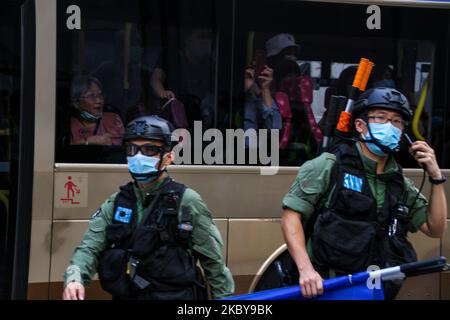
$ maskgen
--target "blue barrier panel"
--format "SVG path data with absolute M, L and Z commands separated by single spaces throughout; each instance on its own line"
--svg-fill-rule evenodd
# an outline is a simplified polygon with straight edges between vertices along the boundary
M 442 256 L 438 256 L 430 259 L 408 263 L 371 272 L 362 272 L 355 274 L 329 279 L 323 281 L 324 294 L 314 299 L 319 300 L 384 300 L 384 292 L 380 283 L 380 289 L 370 288 L 376 286 L 373 280 L 381 281 L 386 280 L 402 279 L 408 277 L 450 270 L 450 265 L 446 263 L 446 258 Z M 240 295 L 221 299 L 222 300 L 298 300 L 303 299 L 299 285 L 291 286 L 261 291 L 253 293 Z
M 324 294 L 313 299 L 316 300 L 384 300 L 384 294 L 383 289 L 370 289 L 367 285 L 367 280 L 370 276 L 369 272 L 362 272 L 354 275 L 345 276 L 324 280 L 323 284 L 324 290 Z M 299 300 L 304 299 L 298 285 L 294 285 L 292 286 L 279 288 L 230 297 L 221 300 Z

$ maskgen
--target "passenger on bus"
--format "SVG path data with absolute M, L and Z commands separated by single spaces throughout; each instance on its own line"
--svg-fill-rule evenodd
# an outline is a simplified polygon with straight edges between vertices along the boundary
M 365 271 L 370 266 L 377 266 L 381 269 L 417 260 L 416 252 L 407 238 L 408 232 L 422 231 L 426 235 L 433 238 L 441 238 L 446 230 L 447 207 L 444 186 L 445 179 L 438 166 L 434 150 L 424 141 L 413 142 L 409 150 L 415 159 L 427 172 L 431 186 L 430 202 L 419 192 L 412 181 L 405 177 L 395 158 L 403 132 L 412 115 L 407 99 L 399 91 L 389 88 L 374 88 L 363 93 L 355 103 L 352 116 L 354 138 L 336 145 L 333 153 L 326 152 L 300 167 L 299 173 L 290 190 L 283 199 L 282 229 L 290 253 L 300 274 L 299 283 L 304 297 L 313 297 L 323 293 L 322 279 Z M 394 299 L 401 286 L 401 282 L 383 281 L 385 299 Z
M 261 129 L 282 129 L 282 121 L 279 109 L 272 96 L 271 89 L 270 87 L 273 80 L 273 70 L 266 65 L 260 75 L 255 75 L 255 68 L 253 64 L 245 70 L 245 84 L 246 100 L 244 110 L 244 130 L 252 129 L 256 130 Z
M 300 46 L 296 43 L 293 34 L 283 33 L 274 36 L 267 40 L 265 44 L 268 65 L 274 70 L 274 74 L 275 84 L 277 89 L 280 84 L 285 77 L 294 75 L 296 76 L 301 75 L 301 70 L 297 62 L 300 50 Z
M 164 100 L 157 98 L 149 101 L 148 103 L 140 102 L 132 106 L 126 111 L 126 115 L 125 119 L 127 123 L 132 120 L 140 116 L 147 115 L 155 115 L 159 116 L 173 124 L 174 128 L 177 129 L 181 128 L 188 129 L 188 122 L 183 103 L 176 98 L 164 99 Z
M 299 47 L 292 34 L 282 33 L 274 36 L 267 40 L 265 44 L 267 55 L 267 65 L 274 70 L 274 82 L 275 92 L 282 92 L 287 94 L 292 114 L 288 113 L 292 118 L 292 133 L 288 145 L 289 147 L 281 153 L 281 157 L 288 161 L 284 164 L 293 165 L 298 165 L 311 158 L 315 155 L 318 144 L 323 138 L 322 133 L 317 123 L 311 106 L 313 99 L 313 84 L 310 74 L 308 64 L 303 64 L 301 68 L 298 63 Z
M 65 288 L 63 294 L 63 299 L 84 299 L 85 293 L 84 285 L 92 280 L 98 269 L 101 286 L 116 299 L 145 299 L 166 300 L 207 299 L 206 284 L 210 286 L 212 298 L 219 298 L 233 294 L 234 284 L 230 271 L 226 266 L 222 254 L 223 240 L 208 208 L 197 192 L 170 178 L 166 170 L 174 159 L 172 136 L 172 125 L 167 121 L 157 116 L 144 116 L 135 119 L 128 123 L 124 136 L 129 172 L 134 180 L 119 188 L 119 192 L 107 199 L 93 215 L 82 241 L 76 249 L 65 274 Z M 199 260 L 206 277 L 206 282 L 197 266 Z
M 152 48 L 145 48 L 141 34 L 140 25 L 132 24 L 128 27 L 120 28 L 115 31 L 112 43 L 112 49 L 108 57 L 92 70 L 90 74 L 102 80 L 103 88 L 106 98 L 107 104 L 117 110 L 122 118 L 125 116 L 125 111 L 127 107 L 140 101 L 146 101 L 149 90 L 151 76 L 150 75 L 155 60 Z
M 93 77 L 87 76 L 80 76 L 73 80 L 71 88 L 71 94 L 72 110 L 70 120 L 70 126 L 71 130 L 70 137 L 70 143 L 73 145 L 121 145 L 124 132 L 123 124 L 119 115 L 112 112 L 104 112 L 104 100 L 102 90 L 102 86 L 99 80 Z
M 373 84 L 370 86 L 370 84 L 369 83 L 369 87 L 383 87 L 392 88 L 396 88 L 396 84 L 394 78 L 394 72 L 392 68 L 388 65 L 386 64 L 384 65 L 375 65 L 372 72 L 372 77 Z
M 151 77 L 151 87 L 157 97 L 161 99 L 168 99 L 175 98 L 175 94 L 174 92 L 170 90 L 165 88 L 166 74 L 162 67 L 158 66 L 153 71 Z
M 185 107 L 188 118 L 189 125 L 189 129 L 193 130 L 193 125 L 194 121 L 202 121 L 202 128 L 205 130 L 213 127 L 223 129 L 228 128 L 228 107 L 227 94 L 223 92 L 218 92 L 217 98 L 215 95 L 216 52 L 215 43 L 215 33 L 208 27 L 194 27 L 192 28 L 187 28 L 181 32 L 181 40 L 180 49 L 177 55 L 173 55 L 176 59 L 166 61 L 162 58 L 152 74 L 151 82 L 152 90 L 156 96 L 162 99 L 169 99 L 175 97 L 181 101 Z

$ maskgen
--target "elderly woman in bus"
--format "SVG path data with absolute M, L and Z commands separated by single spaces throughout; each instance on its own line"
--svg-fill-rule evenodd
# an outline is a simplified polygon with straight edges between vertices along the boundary
M 121 145 L 124 131 L 124 126 L 119 116 L 115 113 L 103 111 L 104 101 L 102 90 L 102 85 L 98 79 L 90 76 L 81 76 L 73 79 L 71 90 L 71 100 L 73 108 L 70 120 L 70 143 L 73 145 Z

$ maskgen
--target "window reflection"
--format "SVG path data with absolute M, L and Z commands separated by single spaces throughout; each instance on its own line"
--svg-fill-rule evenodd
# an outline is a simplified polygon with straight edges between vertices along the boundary
M 217 65 L 215 9 L 215 2 L 203 0 L 182 1 L 173 7 L 164 1 L 145 2 L 139 1 L 113 1 L 98 1 L 94 4 L 88 1 L 75 1 L 80 6 L 83 17 L 82 29 L 69 31 L 64 26 L 64 8 L 74 1 L 63 1 L 59 5 L 59 24 L 58 35 L 60 41 L 58 67 L 56 162 L 124 162 L 122 140 L 124 123 L 138 116 L 156 114 L 172 122 L 175 128 L 184 128 L 193 131 L 194 121 L 202 121 L 203 129 L 214 128 L 226 129 L 229 123 L 227 90 L 220 90 L 215 86 Z M 218 98 L 216 92 L 222 92 Z
M 318 155 L 331 95 L 347 95 L 352 82 L 356 65 L 362 56 L 376 63 L 367 87 L 381 86 L 394 87 L 407 96 L 413 108 L 418 108 L 421 116 L 414 129 L 431 142 L 443 161 L 447 143 L 439 132 L 446 132 L 444 102 L 448 93 L 443 92 L 442 83 L 433 82 L 432 77 L 445 78 L 445 70 L 437 68 L 437 56 L 441 66 L 447 61 L 437 49 L 445 43 L 445 36 L 412 28 L 414 21 L 433 16 L 438 23 L 446 24 L 448 18 L 443 11 L 426 11 L 410 8 L 385 8 L 383 12 L 388 22 L 379 33 L 369 33 L 353 19 L 361 7 L 318 3 L 263 0 L 256 5 L 254 1 L 237 2 L 234 9 L 223 10 L 224 2 L 203 0 L 179 1 L 98 1 L 94 3 L 84 0 L 75 1 L 83 13 L 83 28 L 78 31 L 65 29 L 65 8 L 74 1 L 58 1 L 59 21 L 57 120 L 57 161 L 73 161 L 73 153 L 83 156 L 82 162 L 119 162 L 125 159 L 111 155 L 120 152 L 120 127 L 134 117 L 149 114 L 157 114 L 172 122 L 176 128 L 186 128 L 193 134 L 195 121 L 201 121 L 202 133 L 211 128 L 219 129 L 223 133 L 228 129 L 279 129 L 279 152 L 281 164 L 297 166 Z M 111 124 L 96 133 L 94 124 L 78 123 L 82 113 L 72 104 L 71 85 L 80 76 L 97 78 L 103 99 L 102 117 L 112 116 Z M 95 92 L 82 97 L 78 102 L 86 107 L 90 100 L 100 106 L 102 98 Z M 406 167 L 416 167 L 403 145 L 399 161 Z M 315 20 L 324 12 L 334 12 L 318 26 Z M 427 97 L 419 107 L 420 96 L 425 92 Z M 424 91 L 427 78 L 429 89 Z

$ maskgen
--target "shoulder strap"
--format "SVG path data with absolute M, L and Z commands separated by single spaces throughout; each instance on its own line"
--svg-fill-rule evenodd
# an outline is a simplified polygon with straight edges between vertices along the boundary
M 178 233 L 181 244 L 185 246 L 187 248 L 191 248 L 191 237 L 193 228 L 191 220 L 191 216 L 190 209 L 186 207 L 185 206 L 182 210 L 181 222 L 178 226 L 179 233 Z
M 337 195 L 337 188 L 332 189 L 336 184 L 335 182 L 338 180 L 342 167 L 347 165 L 351 162 L 360 161 L 358 153 L 355 146 L 354 141 L 347 141 L 338 144 L 334 146 L 331 152 L 336 156 L 336 160 L 332 168 L 329 181 L 328 188 L 319 198 L 314 212 L 310 218 L 306 223 L 305 230 L 305 242 L 309 239 L 313 233 L 315 224 L 319 215 L 324 209 L 326 200 L 330 199 L 330 203 L 331 205 L 335 202 Z M 335 192 L 329 198 L 332 191 Z
M 162 219 L 163 214 L 168 214 L 173 215 L 174 218 L 172 223 L 176 223 L 177 234 L 176 236 L 180 244 L 186 249 L 191 248 L 191 238 L 193 229 L 191 215 L 191 211 L 189 207 L 185 207 L 181 208 L 181 202 L 185 192 L 186 186 L 171 179 L 165 186 L 163 194 L 165 198 L 163 199 L 165 200 L 164 207 L 159 216 L 158 220 Z M 178 217 L 181 209 L 181 215 L 180 220 Z
M 170 180 L 163 182 L 163 184 L 158 190 L 148 207 L 144 209 L 140 224 L 142 224 L 146 222 L 148 216 L 153 210 L 161 195 L 162 194 L 164 193 L 166 185 L 170 183 Z M 158 222 L 161 219 L 162 215 L 162 212 L 158 218 Z
M 127 216 L 128 222 L 134 222 L 136 214 L 136 197 L 133 186 L 133 182 L 129 182 L 129 183 L 120 187 L 120 191 L 115 198 L 114 202 L 113 221 L 120 223 L 125 221 L 116 220 L 116 213 L 121 210 L 125 209 L 124 211 L 129 212 L 127 213 L 131 215 L 128 218 Z
M 160 196 L 162 192 L 162 188 L 158 190 L 158 191 L 148 207 L 144 209 L 143 215 L 139 225 L 143 224 L 150 212 L 152 212 L 152 211 Z M 136 237 L 137 232 L 133 232 L 128 244 L 133 245 Z
M 148 222 L 149 216 L 151 212 L 155 209 L 155 207 L 161 199 L 162 196 L 164 201 L 158 216 L 156 218 L 156 222 L 158 225 L 165 214 L 175 214 L 178 218 L 178 213 L 182 197 L 186 188 L 183 184 L 176 182 L 172 178 L 167 178 L 158 189 L 150 204 L 145 208 L 141 221 L 142 224 Z
M 130 182 L 125 185 L 121 186 L 120 185 L 120 190 L 118 195 L 115 200 L 120 199 L 117 201 L 125 202 L 123 201 L 128 202 L 132 201 L 136 199 L 136 197 L 134 193 L 133 182 Z
M 186 187 L 184 184 L 177 182 L 170 178 L 168 180 L 162 188 L 163 188 L 163 194 L 168 193 L 178 193 L 181 195 L 183 195 L 184 191 L 185 191 Z
M 177 237 L 180 244 L 186 249 L 191 248 L 191 237 L 193 228 L 192 223 L 191 215 L 191 211 L 189 207 L 185 207 L 181 208 L 181 203 L 186 187 L 185 185 L 171 180 L 166 190 L 165 195 L 165 212 L 175 214 L 177 218 L 173 221 L 176 222 L 176 227 L 178 232 Z M 179 213 L 181 209 L 181 216 L 178 220 Z
M 398 170 L 389 177 L 386 182 L 386 186 L 385 199 L 383 207 L 383 214 L 380 218 L 380 223 L 388 224 L 392 219 L 397 218 L 397 209 L 401 206 L 408 210 L 404 215 L 402 213 L 402 220 L 407 221 L 411 219 L 409 207 L 408 209 L 406 202 L 407 195 L 405 191 L 405 186 L 402 168 L 398 164 Z
M 320 213 L 324 208 L 326 199 L 328 199 L 332 190 L 334 185 L 332 181 L 336 181 L 337 176 L 339 171 L 339 168 L 337 162 L 337 157 L 332 169 L 330 175 L 329 183 L 327 189 L 319 198 L 317 202 L 317 205 L 313 213 L 306 223 L 305 230 L 304 228 L 305 241 L 306 243 L 313 233 L 315 224 L 318 217 Z

